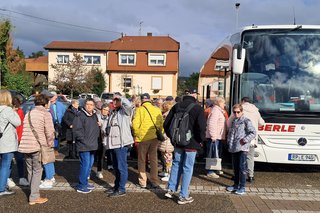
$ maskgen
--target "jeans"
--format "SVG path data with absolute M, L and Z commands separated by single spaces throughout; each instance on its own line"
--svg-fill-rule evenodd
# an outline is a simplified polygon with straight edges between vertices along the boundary
M 16 152 L 14 152 L 14 156 L 16 161 L 18 173 L 18 177 L 21 178 L 25 178 L 25 157 L 24 153 Z
M 170 177 L 168 184 L 168 189 L 174 192 L 176 192 L 178 189 L 180 179 L 180 177 L 182 182 L 181 184 L 181 188 L 180 197 L 187 198 L 189 197 L 188 187 L 189 187 L 191 180 L 193 172 L 193 169 L 197 152 L 190 152 L 180 148 L 175 148 L 174 153 L 174 158 L 172 167 Z
M 125 187 L 128 177 L 128 173 L 127 156 L 128 148 L 126 147 L 120 147 L 122 148 L 117 148 L 110 151 L 112 151 L 113 163 L 115 178 L 116 178 L 115 181 L 114 189 L 118 191 L 124 192 L 126 191 Z
M 15 153 L 12 152 L 8 153 L 4 153 L 0 154 L 1 159 L 0 168 L 0 192 L 2 192 L 6 190 L 7 180 L 9 178 L 11 171 L 11 164 L 14 154 Z
M 45 173 L 45 179 L 50 180 L 54 177 L 55 173 L 55 170 L 54 163 L 48 163 L 43 165 Z
M 207 158 L 221 158 L 222 150 L 222 144 L 221 140 L 217 140 L 213 141 L 210 139 L 208 139 L 207 146 Z M 207 174 L 211 174 L 214 173 L 214 170 L 209 170 L 208 169 Z
M 247 152 L 239 151 L 241 152 L 232 153 L 232 157 L 234 170 L 234 186 L 238 186 L 240 188 L 244 188 L 246 183 L 247 169 Z
M 80 189 L 85 189 L 88 185 L 88 177 L 90 176 L 92 165 L 93 167 L 94 159 L 94 151 L 86 151 L 82 152 L 79 152 L 80 164 L 79 182 L 78 187 Z

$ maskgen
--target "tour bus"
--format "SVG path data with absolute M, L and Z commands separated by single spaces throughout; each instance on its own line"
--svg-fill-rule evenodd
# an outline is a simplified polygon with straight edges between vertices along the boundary
M 282 25 L 254 26 L 245 27 L 239 32 L 225 39 L 216 50 L 217 61 L 221 52 L 227 52 L 229 64 L 225 69 L 226 74 L 225 81 L 226 98 L 230 110 L 233 104 L 239 103 L 242 97 L 249 97 L 254 105 L 259 108 L 261 114 L 266 123 L 258 130 L 258 143 L 255 152 L 255 161 L 261 162 L 295 164 L 319 164 L 320 156 L 320 26 L 302 25 Z

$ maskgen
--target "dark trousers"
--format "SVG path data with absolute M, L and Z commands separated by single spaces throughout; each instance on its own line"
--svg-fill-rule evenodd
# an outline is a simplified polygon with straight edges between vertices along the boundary
M 76 146 L 75 142 L 71 141 L 67 141 L 68 147 L 69 157 L 74 159 L 77 158 L 78 154 L 76 147 Z
M 234 170 L 234 186 L 239 186 L 239 188 L 245 187 L 247 174 L 247 160 L 246 162 L 247 156 L 247 152 L 241 151 L 240 152 L 232 153 L 233 164 Z
M 113 164 L 112 153 L 112 151 L 110 150 L 106 150 L 102 143 L 99 143 L 98 149 L 97 152 L 96 161 L 97 159 L 97 170 L 98 172 L 102 171 L 104 159 L 106 154 L 107 157 L 107 164 L 108 166 Z

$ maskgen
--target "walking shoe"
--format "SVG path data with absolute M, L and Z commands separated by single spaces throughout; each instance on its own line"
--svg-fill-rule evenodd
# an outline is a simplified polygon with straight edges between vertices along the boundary
M 136 184 L 136 187 L 139 188 L 146 189 L 147 187 L 148 186 L 139 185 L 141 184 Z
M 235 193 L 235 194 L 240 195 L 246 194 L 245 193 L 245 189 L 246 188 L 242 187 L 241 188 L 236 190 Z
M 230 186 L 225 189 L 229 192 L 236 192 L 234 191 L 238 190 L 238 186 Z
M 19 181 L 19 185 L 24 186 L 29 186 L 29 182 L 25 179 L 27 178 L 20 178 Z
M 115 192 L 116 190 L 115 191 L 114 187 L 112 187 L 110 188 L 105 191 L 103 191 L 107 194 L 111 194 Z
M 15 194 L 15 192 L 14 191 L 6 190 L 2 192 L 0 192 L 0 197 L 6 196 L 10 196 Z
M 126 192 L 120 191 L 116 191 L 114 192 L 108 195 L 110 196 L 107 196 L 112 198 L 113 197 L 121 197 L 126 195 Z
M 255 179 L 253 178 L 255 177 L 248 177 L 247 182 L 252 183 L 253 183 Z
M 171 190 L 169 188 L 165 194 L 165 197 L 171 199 L 173 198 L 174 192 Z
M 220 170 L 216 172 L 218 173 L 216 174 L 221 175 L 225 173 L 221 170 Z
M 102 172 L 97 172 L 96 176 L 98 177 L 96 178 L 103 179 L 103 175 Z
M 46 179 L 43 181 L 42 181 L 39 187 L 41 189 L 48 189 L 53 188 L 53 185 L 55 181 Z
M 43 198 L 39 197 L 39 198 L 33 201 L 31 201 L 30 200 L 29 205 L 42 204 L 48 201 L 48 198 Z
M 89 184 L 88 182 L 87 188 L 90 190 L 94 190 L 95 188 L 96 187 L 92 184 Z
M 112 171 L 114 169 L 113 166 L 114 165 L 108 165 L 107 168 L 107 170 Z
M 80 193 L 86 194 L 91 192 L 93 191 L 87 188 L 77 188 L 77 190 L 76 191 Z
M 167 173 L 163 172 L 162 172 L 158 174 L 158 176 L 163 177 L 165 177 Z
M 161 181 L 168 182 L 169 180 L 169 176 L 164 176 L 166 177 L 163 177 L 162 176 Z
M 207 177 L 216 179 L 220 177 L 220 176 L 215 173 L 209 173 L 211 174 L 207 174 Z
M 160 189 L 161 187 L 160 186 L 156 184 L 150 183 L 149 186 L 148 184 L 146 188 L 149 189 Z
M 195 200 L 191 197 L 185 198 L 182 197 L 179 197 L 179 199 L 177 203 L 181 205 L 191 203 Z
M 16 186 L 16 185 L 13 180 L 12 178 L 8 178 L 7 181 L 7 186 L 10 188 L 12 188 Z

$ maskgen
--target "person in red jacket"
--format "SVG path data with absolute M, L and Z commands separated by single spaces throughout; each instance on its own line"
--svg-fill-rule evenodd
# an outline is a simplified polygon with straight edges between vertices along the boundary
M 25 163 L 24 154 L 17 151 L 17 152 L 14 153 L 14 156 L 16 161 L 18 173 L 19 181 L 19 185 L 24 186 L 28 186 L 29 184 L 29 183 L 25 177 Z M 16 130 L 18 138 L 18 143 L 19 145 L 21 140 L 23 128 L 24 113 L 22 109 L 21 108 L 21 104 L 20 100 L 16 97 L 13 97 L 12 102 L 13 108 L 17 113 L 19 116 L 21 121 L 21 125 L 17 127 L 16 126 Z

